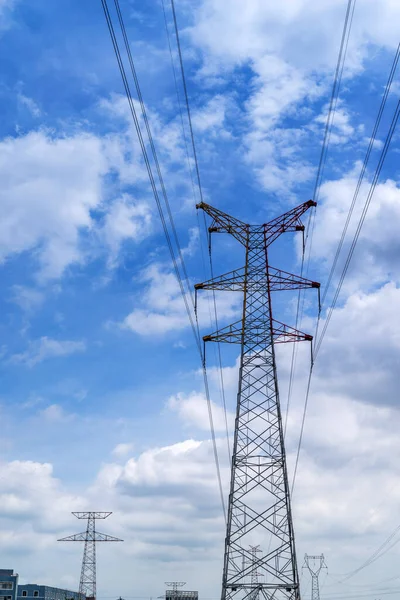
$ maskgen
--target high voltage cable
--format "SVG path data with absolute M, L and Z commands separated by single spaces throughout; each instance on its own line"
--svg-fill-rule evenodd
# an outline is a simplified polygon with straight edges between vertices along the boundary
M 334 79 L 324 132 L 323 140 L 313 193 L 313 200 L 318 201 L 327 155 L 334 118 L 336 111 L 344 66 L 346 57 L 349 38 L 353 19 L 356 0 L 348 0 L 343 29 Z M 309 269 L 312 238 L 314 230 L 316 209 L 312 209 L 308 220 L 305 244 L 303 248 L 300 276 L 304 273 L 305 248 L 311 230 L 310 244 L 308 253 L 307 276 Z M 285 419 L 284 434 L 286 430 L 296 362 L 297 350 L 297 344 L 294 344 L 292 350 L 291 364 L 288 391 L 288 396 Z M 300 313 L 301 296 L 303 298 L 302 314 L 304 309 L 304 299 L 305 295 L 300 289 L 298 293 L 295 328 L 297 329 L 302 320 Z M 311 227 L 312 215 L 314 215 L 313 225 Z
M 210 397 L 207 375 L 198 326 L 196 327 L 189 306 L 185 290 L 168 229 L 147 152 L 131 93 L 129 84 L 120 51 L 108 5 L 107 0 L 101 0 L 107 24 L 123 82 L 126 95 L 134 123 L 156 203 L 173 264 L 174 270 L 184 302 L 185 307 L 200 356 L 203 369 L 203 374 L 206 397 Z M 124 23 L 118 0 L 114 0 L 117 13 L 138 95 L 144 114 L 144 118 L 154 159 L 156 164 L 161 186 L 164 194 L 165 189 L 154 145 L 151 134 L 138 80 L 136 74 Z M 218 455 L 216 444 L 215 431 L 213 424 L 212 414 L 210 414 L 210 423 L 216 468 L 222 507 L 225 520 L 226 522 L 226 513 Z M 167 197 L 165 192 L 164 198 L 171 224 L 171 228 L 176 232 Z M 186 271 L 181 251 L 180 257 L 184 274 Z M 180 247 L 179 241 L 176 234 L 176 241 L 179 253 Z
M 315 357 L 317 356 L 333 313 L 339 295 L 345 278 L 362 228 L 380 175 L 399 117 L 400 113 L 400 99 L 396 107 L 389 130 L 387 134 L 383 148 L 375 172 L 364 206 L 361 216 L 359 220 L 355 234 L 353 238 L 349 252 L 333 299 L 315 350 Z
M 196 195 L 189 153 L 188 145 L 184 123 L 179 91 L 177 79 L 171 44 L 167 18 L 165 7 L 165 1 L 162 0 L 162 5 L 165 29 L 170 57 L 171 67 L 173 75 L 175 89 L 180 117 L 181 126 L 185 149 L 187 165 L 190 177 L 194 204 L 196 204 Z M 200 237 L 200 247 L 203 270 L 205 280 L 207 279 L 203 244 L 200 233 L 201 229 L 200 224 L 200 220 L 198 211 L 196 211 L 198 225 L 198 229 Z M 223 410 L 225 406 L 225 395 L 222 371 L 221 367 L 220 385 L 221 405 L 222 403 Z M 228 460 L 231 460 L 230 446 L 229 439 L 229 434 L 226 410 L 224 410 L 226 433 L 228 450 Z M 210 324 L 213 328 L 209 294 L 207 294 L 209 309 Z M 218 343 L 218 350 L 220 355 L 220 347 Z M 217 353 L 217 348 L 215 348 L 215 352 Z M 221 363 L 221 356 L 220 358 L 220 365 Z
M 140 103 L 142 115 L 149 141 L 161 188 L 174 239 L 177 247 L 180 261 L 187 285 L 189 293 L 194 307 L 194 302 L 189 284 L 189 280 L 178 237 L 169 201 L 159 163 L 158 157 L 148 119 L 146 108 L 143 99 L 139 82 L 137 75 L 123 18 L 118 0 L 114 0 L 114 2 L 126 50 L 131 71 L 133 77 L 138 98 Z
M 167 37 L 169 51 L 172 70 L 180 117 L 181 125 L 185 147 L 187 162 L 191 181 L 194 203 L 196 203 L 196 196 L 192 171 L 189 154 L 181 104 L 172 50 L 164 0 L 162 0 L 162 4 L 165 28 Z M 219 383 L 222 407 L 223 407 L 228 451 L 228 461 L 231 462 L 231 456 L 228 426 L 224 383 L 220 345 L 218 342 L 216 350 L 216 357 L 218 351 L 220 378 Z M 204 278 L 207 279 L 203 246 L 200 231 L 201 231 L 199 214 L 196 210 L 199 234 L 200 236 L 200 248 L 204 274 Z M 207 294 L 209 309 L 210 323 L 212 328 L 212 321 L 209 294 Z M 190 105 L 186 96 L 186 106 L 189 106 L 188 117 L 189 122 L 191 126 Z M 198 183 L 200 198 L 202 198 L 202 191 L 200 179 L 198 177 Z M 184 81 L 186 82 L 183 66 L 183 60 L 181 60 L 181 71 Z M 175 31 L 178 45 L 179 35 L 179 30 L 176 23 Z M 213 290 L 214 304 L 214 313 L 216 314 L 215 292 Z M 213 277 L 212 270 L 212 260 L 210 256 L 210 261 L 211 277 Z M 191 129 L 192 141 L 192 147 L 194 144 L 194 136 Z M 218 329 L 217 318 L 215 328 Z M 205 224 L 205 214 L 204 217 L 204 226 Z M 179 46 L 180 51 L 180 41 Z
M 149 125 L 145 106 L 143 100 L 138 79 L 137 77 L 129 42 L 119 3 L 119 0 L 114 0 L 115 5 L 130 65 L 142 111 L 143 116 L 150 142 L 152 151 L 160 181 L 166 206 L 173 231 L 183 269 L 187 282 L 189 282 L 183 257 L 179 244 L 179 242 L 163 180 L 160 169 L 158 160 Z M 214 456 L 216 467 L 221 499 L 225 519 L 226 521 L 226 512 L 222 486 L 218 453 L 212 412 L 212 408 L 208 380 L 205 363 L 205 356 L 200 347 L 200 356 L 202 365 L 204 385 L 206 393 Z M 196 316 L 196 339 L 200 340 L 200 334 L 198 321 Z M 194 301 L 191 294 L 193 306 L 194 308 Z
M 196 202 L 196 195 L 193 177 L 192 169 L 190 163 L 190 159 L 187 139 L 184 124 L 183 115 L 178 85 L 176 74 L 175 66 L 173 58 L 172 49 L 170 41 L 170 36 L 168 26 L 167 17 L 165 9 L 165 0 L 162 0 L 162 5 L 164 21 L 168 45 L 173 76 L 175 89 L 178 105 L 183 136 L 184 141 L 187 164 L 190 177 L 193 196 L 194 202 Z
M 355 575 L 362 570 L 367 567 L 380 558 L 385 554 L 395 545 L 400 541 L 400 538 L 396 540 L 391 546 L 387 547 L 388 545 L 393 539 L 400 530 L 400 526 L 399 524 L 375 552 L 361 565 L 356 569 L 350 572 L 343 577 L 339 583 L 343 583 Z
M 365 173 L 366 169 L 375 140 L 382 116 L 390 90 L 399 59 L 400 55 L 400 45 L 399 43 L 392 65 L 388 80 L 375 123 L 366 154 L 357 184 L 356 188 L 341 236 L 335 255 L 333 262 L 322 297 L 322 304 L 324 304 L 327 294 L 338 260 L 348 228 L 349 224 Z
M 337 106 L 341 83 L 356 3 L 356 0 L 348 0 L 336 67 L 327 117 L 325 125 L 323 141 L 319 161 L 313 193 L 313 200 L 318 201 L 322 181 L 333 124 Z M 308 404 L 313 366 L 313 359 L 310 368 L 301 426 L 296 456 L 294 472 L 291 491 L 293 493 L 296 477 L 301 447 Z M 301 276 L 303 276 L 305 256 L 305 248 L 310 235 L 310 242 L 308 248 L 308 255 L 306 273 L 306 278 L 308 276 L 311 254 L 312 241 L 315 223 L 315 214 L 316 208 L 310 214 L 308 221 L 305 243 L 303 250 L 301 266 Z M 297 351 L 297 345 L 294 344 L 292 350 L 291 364 L 288 389 L 288 397 L 286 411 L 284 429 L 284 435 L 286 431 L 296 365 Z M 297 329 L 302 321 L 302 317 L 304 310 L 304 303 L 305 295 L 300 289 L 298 293 L 295 328 Z M 319 310 L 316 330 L 317 329 L 320 316 Z M 303 298 L 301 312 L 300 309 L 301 297 Z
M 188 119 L 190 133 L 194 160 L 195 164 L 198 187 L 201 202 L 203 202 L 203 194 L 198 160 L 192 123 L 190 106 L 186 82 L 185 72 L 181 48 L 180 39 L 174 0 L 170 0 L 176 38 L 180 66 Z M 228 452 L 229 461 L 231 458 L 228 424 L 224 380 L 223 375 L 221 351 L 219 341 L 217 343 L 221 391 L 222 395 Z M 212 293 L 214 309 L 214 315 L 216 330 L 219 328 L 215 291 L 213 288 Z M 212 278 L 214 277 L 211 250 L 209 250 L 210 273 Z M 206 230 L 205 215 L 204 215 L 204 225 Z

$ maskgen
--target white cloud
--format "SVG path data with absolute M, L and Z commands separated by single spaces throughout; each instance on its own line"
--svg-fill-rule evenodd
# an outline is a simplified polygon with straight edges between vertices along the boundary
M 207 131 L 210 132 L 219 133 L 224 130 L 224 125 L 227 107 L 229 100 L 227 96 L 217 95 L 210 99 L 206 105 L 199 109 L 193 112 L 192 121 L 194 128 L 201 134 Z
M 30 98 L 21 93 L 19 93 L 17 97 L 19 102 L 28 109 L 32 116 L 36 117 L 40 117 L 42 113 L 42 112 L 39 107 L 32 98 Z
M 400 217 L 400 189 L 395 181 L 388 179 L 377 184 L 356 248 L 345 284 L 345 291 L 349 292 L 359 289 L 367 290 L 392 279 L 398 280 L 400 275 L 397 258 L 400 249 L 396 225 Z M 313 240 L 313 255 L 315 260 L 321 260 L 330 268 L 348 213 L 356 187 L 361 165 L 357 162 L 352 170 L 339 179 L 326 182 L 322 185 L 320 193 L 320 204 L 317 211 Z M 366 176 L 360 190 L 337 269 L 336 278 L 340 274 L 370 188 L 370 179 Z
M 0 175 L 4 181 L 0 194 L 0 259 L 27 250 L 36 250 L 41 266 L 42 278 L 59 277 L 68 265 L 83 260 L 80 248 L 80 232 L 92 227 L 91 211 L 101 203 L 101 178 L 108 170 L 107 164 L 102 152 L 101 141 L 94 136 L 86 134 L 54 138 L 39 130 L 22 137 L 6 139 L 0 142 Z
M 128 329 L 140 335 L 146 335 L 164 334 L 171 331 L 177 331 L 189 327 L 189 321 L 180 289 L 174 273 L 160 264 L 154 263 L 142 273 L 142 281 L 147 285 L 138 303 L 139 307 L 134 309 L 124 320 L 121 325 L 124 329 Z M 232 318 L 236 315 L 237 305 L 236 294 L 226 294 L 216 295 L 218 302 L 218 312 L 221 322 L 226 319 Z M 207 323 L 209 316 L 207 301 L 199 302 L 198 313 L 200 323 Z M 192 301 L 188 296 L 189 307 Z
M 46 421 L 53 422 L 66 422 L 72 420 L 74 417 L 74 415 L 66 413 L 60 405 L 56 404 L 53 404 L 44 409 L 40 412 L 40 416 L 44 418 Z
M 41 362 L 50 358 L 61 357 L 65 357 L 78 352 L 84 352 L 86 349 L 86 345 L 84 341 L 56 340 L 43 335 L 40 339 L 30 342 L 28 349 L 24 352 L 18 354 L 14 354 L 8 361 L 12 364 L 23 364 L 32 367 Z
M 307 126 L 310 108 L 315 100 L 329 93 L 337 57 L 345 11 L 341 0 L 316 3 L 309 0 L 296 0 L 280 4 L 256 0 L 244 6 L 237 0 L 201 0 L 194 11 L 192 24 L 188 30 L 192 42 L 200 51 L 203 63 L 198 73 L 203 85 L 212 87 L 218 84 L 219 79 L 226 82 L 238 68 L 247 67 L 252 75 L 248 87 L 249 91 L 241 118 L 243 136 L 242 140 L 245 159 L 254 172 L 258 182 L 264 189 L 277 193 L 288 193 L 298 184 L 310 181 L 314 176 L 314 168 L 300 155 L 305 143 L 316 145 L 321 142 L 325 115 L 316 121 L 318 129 Z M 364 62 L 373 51 L 374 45 L 393 49 L 398 45 L 393 29 L 393 19 L 400 9 L 392 0 L 383 1 L 379 18 L 373 1 L 369 0 L 361 6 L 357 6 L 347 52 L 344 81 L 362 70 Z M 342 144 L 363 131 L 355 128 L 345 106 L 339 104 L 335 125 L 331 137 L 332 144 Z M 283 121 L 288 117 L 292 119 L 289 126 Z
M 44 300 L 45 296 L 43 292 L 37 289 L 21 285 L 14 285 L 12 289 L 13 293 L 12 300 L 25 312 L 29 313 L 40 307 Z
M 133 451 L 134 445 L 133 443 L 120 443 L 113 449 L 112 454 L 117 458 L 122 458 L 126 456 Z
M 105 217 L 104 222 L 104 235 L 106 242 L 110 248 L 111 253 L 109 259 L 109 265 L 112 266 L 117 259 L 123 242 L 129 239 L 138 242 L 145 238 L 151 232 L 151 211 L 148 205 L 144 203 L 136 203 L 129 195 L 125 194 L 119 199 L 114 202 Z
M 205 395 L 193 392 L 188 395 L 180 393 L 170 397 L 167 403 L 167 407 L 171 410 L 176 412 L 185 424 L 205 431 L 210 431 L 210 421 L 207 402 Z M 226 427 L 225 414 L 222 406 L 217 405 L 215 402 L 211 401 L 211 408 L 214 428 L 216 432 L 226 432 Z M 227 416 L 228 428 L 231 428 L 234 418 L 234 414 L 227 412 Z

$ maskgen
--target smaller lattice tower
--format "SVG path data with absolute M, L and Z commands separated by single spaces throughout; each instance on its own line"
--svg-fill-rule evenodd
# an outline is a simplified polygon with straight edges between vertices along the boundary
M 319 555 L 309 555 L 305 554 L 305 561 L 302 569 L 307 568 L 310 574 L 312 579 L 311 596 L 311 600 L 320 600 L 319 577 L 321 570 L 327 568 L 323 554 Z
M 250 565 L 250 570 L 251 586 L 252 592 L 250 597 L 249 595 L 249 600 L 258 600 L 260 588 L 259 583 L 259 578 L 260 574 L 257 569 L 257 554 L 262 552 L 259 545 L 255 546 L 249 546 L 251 557 L 250 559 L 245 560 L 245 564 Z
M 79 590 L 79 594 L 80 600 L 96 600 L 96 542 L 119 542 L 124 540 L 105 534 L 96 531 L 96 520 L 101 519 L 105 519 L 111 515 L 111 512 L 73 512 L 72 514 L 79 519 L 87 519 L 87 524 L 86 531 L 63 538 L 57 541 L 65 541 L 84 542 L 84 549 Z
M 165 586 L 166 584 L 170 589 L 166 590 L 166 597 L 168 597 L 175 600 L 178 596 L 179 595 L 178 588 L 183 586 L 187 584 L 184 582 L 175 581 L 173 582 L 165 582 Z

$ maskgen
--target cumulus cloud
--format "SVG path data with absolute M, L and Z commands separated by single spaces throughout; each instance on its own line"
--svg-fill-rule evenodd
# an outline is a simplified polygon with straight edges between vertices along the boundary
M 259 183 L 266 190 L 278 193 L 287 193 L 298 184 L 311 181 L 314 176 L 313 165 L 301 156 L 304 144 L 320 144 L 325 118 L 324 113 L 314 122 L 319 128 L 309 127 L 310 109 L 330 88 L 336 61 L 344 15 L 343 3 L 337 0 L 327 3 L 314 3 L 309 0 L 298 0 L 278 6 L 271 2 L 253 2 L 244 9 L 238 0 L 203 0 L 197 5 L 189 32 L 191 40 L 200 51 L 203 63 L 198 73 L 204 84 L 212 90 L 221 80 L 225 83 L 235 70 L 246 66 L 252 76 L 242 115 L 242 142 L 246 162 L 253 170 Z M 399 9 L 389 0 L 382 4 L 379 19 L 381 26 L 376 28 L 376 7 L 371 0 L 357 7 L 347 51 L 344 79 L 348 79 L 360 73 L 374 46 L 394 49 L 398 43 L 393 31 L 393 18 Z M 342 104 L 338 108 L 336 121 L 331 137 L 332 146 L 347 143 L 351 137 L 352 144 L 362 139 L 362 128 L 356 127 L 346 106 Z
M 395 181 L 388 179 L 377 184 L 357 244 L 345 284 L 345 290 L 348 294 L 355 290 L 371 290 L 377 285 L 381 285 L 391 280 L 398 280 L 400 274 L 397 257 L 400 250 L 396 224 L 400 217 L 400 189 Z M 316 214 L 313 242 L 313 253 L 314 261 L 322 261 L 330 268 L 348 213 L 356 187 L 361 165 L 357 162 L 352 170 L 341 177 L 322 184 L 320 195 L 320 205 Z M 340 274 L 364 206 L 370 187 L 370 178 L 366 176 L 360 190 L 336 270 L 334 282 Z
M 81 231 L 91 227 L 91 211 L 101 203 L 101 178 L 107 171 L 107 164 L 102 153 L 101 142 L 97 137 L 87 134 L 78 134 L 71 137 L 61 137 L 55 138 L 40 130 L 17 138 L 9 138 L 0 142 L 0 173 L 5 182 L 0 194 L 1 217 L 0 232 L 0 258 L 4 259 L 14 253 L 37 249 L 43 277 L 58 277 L 69 264 L 82 261 L 79 244 Z
M 131 453 L 134 447 L 134 443 L 120 443 L 113 449 L 112 454 L 117 458 L 122 458 Z
M 57 340 L 44 336 L 39 339 L 31 342 L 30 343 L 28 349 L 22 353 L 14 354 L 9 360 L 9 364 L 21 364 L 32 367 L 41 362 L 50 358 L 61 357 L 65 357 L 77 353 L 84 352 L 86 349 L 86 345 L 85 341 Z
M 169 398 L 167 402 L 167 407 L 171 410 L 177 413 L 180 418 L 187 425 L 196 427 L 197 429 L 210 431 L 210 420 L 207 402 L 205 395 L 193 392 L 188 395 L 180 393 Z M 211 401 L 211 409 L 214 428 L 216 432 L 225 431 L 227 426 L 232 426 L 234 418 L 234 414 L 230 413 L 227 414 L 227 421 L 225 418 L 223 407 L 216 404 L 215 402 Z
M 158 334 L 162 335 L 171 331 L 178 331 L 188 327 L 190 323 L 186 311 L 180 288 L 175 275 L 168 267 L 158 263 L 154 263 L 141 274 L 141 280 L 145 285 L 145 290 L 138 302 L 139 306 L 126 316 L 120 326 L 143 336 Z M 216 294 L 218 302 L 218 313 L 221 321 L 235 317 L 237 309 L 237 298 L 235 294 Z M 207 301 L 199 302 L 198 316 L 200 323 L 207 323 L 209 316 Z M 189 307 L 192 301 L 188 296 Z
M 134 202 L 132 198 L 126 194 L 120 199 L 115 201 L 107 213 L 104 220 L 104 237 L 111 251 L 109 259 L 109 266 L 114 265 L 118 257 L 122 244 L 127 240 L 133 240 L 138 243 L 145 238 L 151 232 L 151 210 L 147 204 Z

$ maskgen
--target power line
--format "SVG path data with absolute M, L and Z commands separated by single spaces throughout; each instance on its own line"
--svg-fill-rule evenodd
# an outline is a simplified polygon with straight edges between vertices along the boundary
M 199 165 L 198 161 L 194 134 L 191 115 L 190 105 L 187 88 L 185 72 L 181 47 L 179 31 L 176 14 L 174 0 L 170 0 L 176 39 L 183 86 L 188 120 L 191 140 L 196 172 L 200 201 L 203 202 L 203 195 Z M 222 396 L 226 433 L 229 461 L 231 456 L 229 437 L 225 391 L 220 344 L 218 342 L 217 347 L 219 368 L 220 380 L 220 385 Z M 215 290 L 212 290 L 212 294 L 214 310 L 215 329 L 219 330 L 217 307 L 215 294 Z M 212 259 L 211 248 L 209 252 L 210 274 L 212 279 L 214 277 Z M 205 231 L 206 229 L 205 215 L 203 212 Z
M 162 5 L 164 21 L 169 51 L 174 83 L 179 110 L 181 125 L 185 148 L 187 164 L 190 176 L 192 190 L 194 202 L 196 205 L 196 195 L 188 147 L 181 103 L 174 62 L 165 6 L 165 1 L 162 0 Z M 216 350 L 216 357 L 218 351 L 220 377 L 219 388 L 220 386 L 221 403 L 224 411 L 224 415 L 228 453 L 228 461 L 231 461 L 231 454 L 230 447 L 225 394 L 220 345 L 218 344 Z M 204 278 L 207 279 L 205 261 L 202 241 L 200 236 L 200 248 L 204 274 Z M 199 235 L 201 230 L 199 214 L 196 210 Z M 210 324 L 212 325 L 211 307 L 209 301 L 209 308 Z M 177 39 L 179 39 L 179 30 L 176 28 Z M 214 311 L 216 314 L 216 304 L 214 299 Z M 194 137 L 192 132 L 192 146 L 194 142 Z M 212 259 L 210 255 L 210 265 L 212 268 Z M 202 196 L 200 183 L 200 199 Z M 217 319 L 215 329 L 218 329 Z M 190 109 L 188 115 L 190 118 Z M 184 64 L 182 60 L 181 66 Z M 189 106 L 188 99 L 187 106 Z M 184 71 L 182 71 L 184 77 Z
M 196 328 L 189 306 L 186 293 L 163 211 L 143 137 L 131 93 L 129 84 L 120 51 L 108 5 L 107 0 L 101 0 L 107 24 L 124 86 L 125 92 L 127 98 L 150 181 L 172 261 L 174 270 L 184 302 L 185 307 L 200 356 L 203 369 L 203 377 L 207 401 L 210 407 L 210 395 L 204 357 L 200 340 L 198 323 Z M 123 19 L 118 0 L 114 1 L 130 65 L 148 134 L 150 143 L 157 169 L 171 225 L 177 245 L 182 267 L 186 275 L 183 258 L 180 248 L 179 243 L 163 181 L 158 161 L 155 147 L 153 142 L 145 108 L 129 44 Z M 215 430 L 213 423 L 212 414 L 210 414 L 210 426 L 219 488 L 223 513 L 226 521 L 226 513 L 218 454 L 216 445 Z
M 392 65 L 391 69 L 382 99 L 369 143 L 367 151 L 359 177 L 356 188 L 346 220 L 337 249 L 322 297 L 322 304 L 324 304 L 333 275 L 336 268 L 339 257 L 348 228 L 364 177 L 366 169 L 373 147 L 386 103 L 398 63 L 400 55 L 400 45 L 399 43 Z
M 375 552 L 363 563 L 356 569 L 347 574 L 339 583 L 343 583 L 380 558 L 385 554 L 400 541 L 400 538 L 394 541 L 395 542 L 388 547 L 388 545 L 393 539 L 400 530 L 400 524 L 394 530 Z
M 348 0 L 334 78 L 328 112 L 324 130 L 324 134 L 313 194 L 313 200 L 318 201 L 327 155 L 333 124 L 337 106 L 341 83 L 355 8 L 356 0 Z M 309 375 L 297 451 L 291 491 L 293 493 L 296 477 L 301 447 L 308 404 L 313 366 L 313 361 L 312 359 Z M 308 277 L 311 254 L 312 242 L 315 224 L 315 220 L 316 208 L 310 214 L 308 221 L 306 237 L 302 255 L 301 270 L 301 276 L 303 276 L 305 256 L 305 249 L 309 236 L 310 240 L 308 248 L 308 254 L 306 272 L 306 278 Z M 297 353 L 297 346 L 295 343 L 292 349 L 292 354 L 288 390 L 288 396 L 285 419 L 284 435 L 286 431 L 296 365 Z M 300 289 L 298 293 L 295 328 L 300 327 L 304 310 L 304 305 L 305 295 Z M 320 310 L 319 308 L 316 330 L 317 334 L 320 315 Z M 303 297 L 301 311 L 300 310 L 301 297 Z
M 127 35 L 124 21 L 120 7 L 119 0 L 114 0 L 116 10 L 127 54 L 131 72 L 133 77 L 138 98 L 140 103 L 142 115 L 151 149 L 153 158 L 156 168 L 170 224 L 177 249 L 180 262 L 191 298 L 194 307 L 194 302 L 189 284 L 189 279 L 183 257 L 182 252 L 173 217 L 159 162 L 156 149 L 150 127 L 146 109 L 143 99 L 139 82 L 137 75 L 129 42 Z
M 320 336 L 317 338 L 320 315 L 318 317 L 315 340 L 314 353 L 314 362 L 318 354 L 328 326 L 330 321 L 353 255 L 364 221 L 381 172 L 391 141 L 400 113 L 400 99 L 397 104 L 387 136 L 375 172 L 354 237 L 341 275 L 340 279 Z M 385 91 L 386 98 L 383 98 L 378 112 L 377 118 L 372 135 L 372 143 L 370 142 L 354 195 L 351 210 L 353 210 L 356 200 L 364 175 L 366 167 L 373 145 L 386 101 L 387 96 L 389 93 L 400 54 L 400 45 L 398 46 L 389 76 L 387 87 Z M 297 469 L 303 434 L 306 413 L 307 409 L 313 365 L 312 363 L 310 370 L 300 436 L 296 459 L 295 474 L 297 473 Z M 295 477 L 293 477 L 292 492 L 295 482 Z M 348 223 L 345 226 L 347 232 Z
M 317 343 L 315 351 L 315 357 L 317 356 L 330 321 L 339 295 L 357 244 L 359 237 L 362 228 L 382 169 L 391 141 L 394 132 L 400 115 L 400 99 L 396 107 L 389 130 L 386 137 L 385 141 L 366 200 L 351 245 L 337 288 L 326 318 L 323 329 Z

